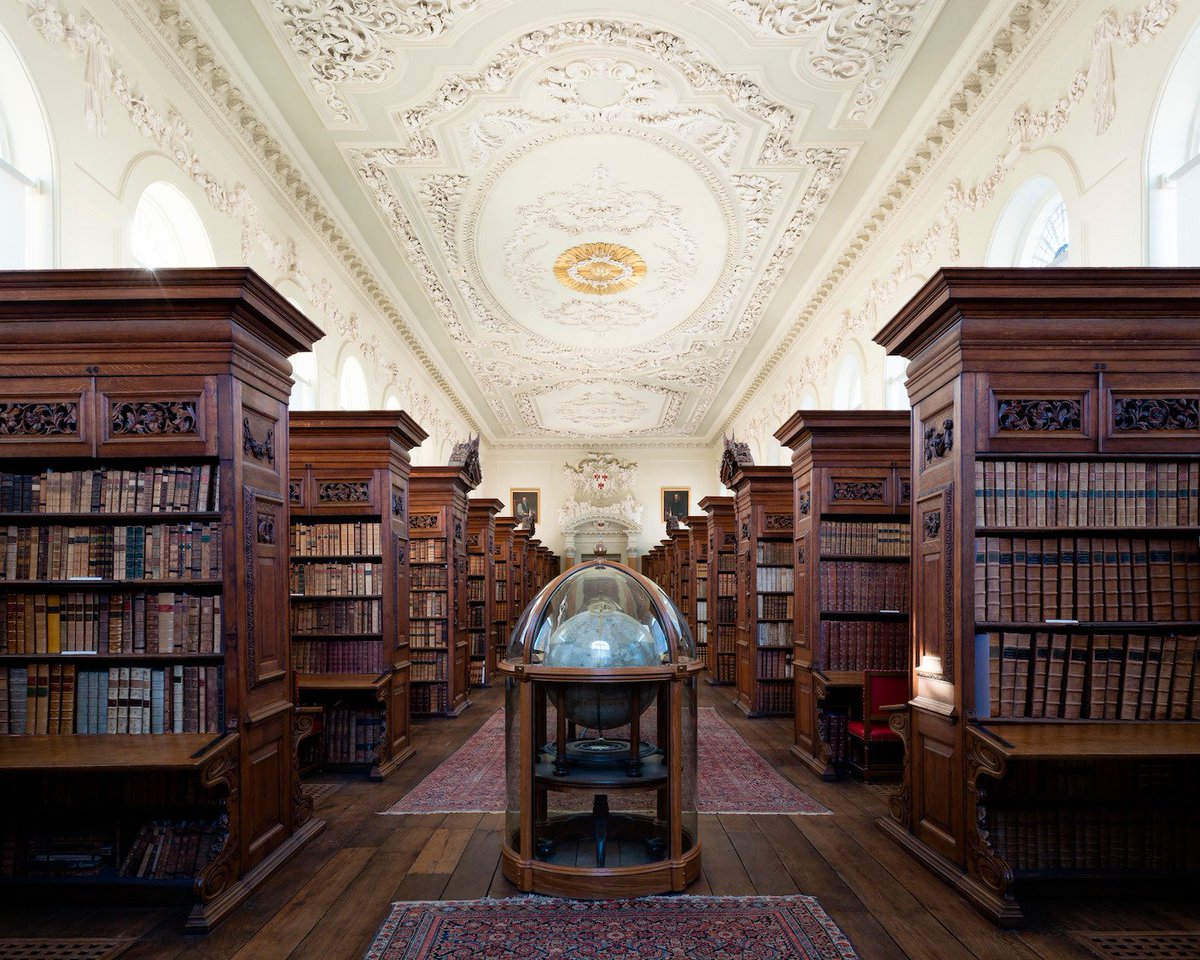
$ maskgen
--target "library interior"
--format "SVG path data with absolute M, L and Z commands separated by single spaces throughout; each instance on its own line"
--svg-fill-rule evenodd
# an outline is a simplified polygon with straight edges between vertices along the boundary
M 1192 0 L 380 0 L 0 0 L 0 960 L 518 960 L 1200 960 L 1200 2 Z

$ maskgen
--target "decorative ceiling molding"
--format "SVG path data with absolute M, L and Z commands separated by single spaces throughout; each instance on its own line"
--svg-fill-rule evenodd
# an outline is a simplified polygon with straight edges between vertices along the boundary
M 728 9 L 752 27 L 759 36 L 791 42 L 806 42 L 802 57 L 807 69 L 818 78 L 830 82 L 852 82 L 854 86 L 842 123 L 866 124 L 879 107 L 882 94 L 895 75 L 900 54 L 911 42 L 924 6 L 932 6 L 928 0 L 752 0 L 729 0 Z
M 383 289 L 372 270 L 326 208 L 315 190 L 259 115 L 250 95 L 235 83 L 235 74 L 195 22 L 184 16 L 179 0 L 131 0 L 141 12 L 140 18 L 127 11 L 131 23 L 146 22 L 203 93 L 207 94 L 231 130 L 236 131 L 263 171 L 274 181 L 282 194 L 369 301 L 389 321 L 419 365 L 463 421 L 468 431 L 480 432 L 476 420 L 427 351 L 392 298 Z M 48 41 L 66 43 L 75 55 L 85 51 L 72 36 L 80 24 L 74 17 L 59 10 L 56 0 L 15 0 L 30 9 L 30 19 Z M 255 207 L 248 196 L 238 209 L 243 227 L 243 248 L 256 239 L 266 249 L 274 266 L 301 282 L 294 240 L 277 241 L 249 223 Z M 321 310 L 340 333 L 352 329 L 357 337 L 357 316 L 345 314 L 334 301 L 332 284 L 326 278 L 312 279 L 305 292 L 315 309 Z M 95 60 L 85 70 L 88 110 L 103 109 L 105 83 L 117 84 Z M 132 120 L 154 113 L 146 100 L 139 95 L 125 106 Z M 223 191 L 215 182 L 209 187 L 204 176 L 198 182 L 216 210 Z M 365 355 L 382 355 L 378 339 L 371 335 L 357 343 Z M 191 149 L 178 154 L 169 146 L 163 149 L 183 168 Z M 134 82 L 122 73 L 124 86 L 136 90 Z M 181 120 L 173 123 L 179 133 L 189 132 Z M 431 433 L 439 425 L 431 419 L 423 423 Z M 118 8 L 125 8 L 124 0 L 111 0 Z M 44 29 L 34 17 L 45 20 Z
M 783 103 L 769 98 L 756 81 L 744 74 L 723 71 L 678 36 L 667 31 L 650 28 L 638 22 L 596 18 L 592 20 L 566 21 L 528 32 L 503 47 L 483 68 L 472 72 L 457 73 L 442 81 L 433 95 L 420 105 L 400 112 L 399 122 L 408 139 L 408 147 L 394 151 L 394 164 L 438 161 L 442 156 L 432 129 L 437 120 L 460 109 L 472 96 L 493 95 L 508 88 L 518 73 L 533 61 L 547 59 L 573 47 L 628 50 L 679 70 L 695 92 L 723 94 L 736 108 L 762 122 L 768 129 L 756 161 L 762 165 L 803 163 L 794 144 L 800 135 L 800 116 Z
M 339 123 L 348 124 L 358 119 L 341 91 L 341 84 L 377 85 L 388 81 L 396 68 L 396 55 L 391 45 L 397 41 L 419 41 L 437 38 L 463 16 L 482 6 L 482 0 L 300 0 L 270 0 L 291 50 L 307 68 L 309 82 L 317 98 Z
M 957 177 L 947 187 L 943 203 L 931 224 L 918 239 L 904 242 L 889 273 L 872 281 L 867 299 L 854 310 L 845 310 L 835 330 L 824 337 L 818 350 L 808 352 L 782 390 L 768 401 L 763 411 L 746 426 L 752 432 L 772 434 L 771 414 L 790 415 L 785 398 L 801 389 L 804 382 L 821 382 L 840 358 L 849 337 L 875 334 L 880 325 L 880 309 L 889 304 L 902 284 L 924 268 L 931 266 L 938 251 L 944 251 L 943 262 L 952 263 L 958 261 L 958 219 L 965 213 L 977 212 L 988 207 L 1022 156 L 1047 137 L 1064 129 L 1085 97 L 1093 73 L 1101 78 L 1094 93 L 1093 126 L 1097 137 L 1106 132 L 1116 112 L 1114 46 L 1129 48 L 1149 42 L 1161 34 L 1178 8 L 1178 0 L 1151 0 L 1121 19 L 1111 10 L 1105 11 L 1092 28 L 1090 46 L 1092 57 L 1089 67 L 1075 72 L 1066 90 L 1043 111 L 1032 111 L 1026 104 L 1015 111 L 1008 127 L 1008 149 L 995 158 L 987 175 L 968 188 Z
M 555 406 L 557 413 L 566 407 L 566 421 L 578 426 L 578 435 L 595 441 L 611 441 L 612 437 L 604 428 L 619 425 L 624 431 L 623 436 L 650 436 L 670 430 L 677 422 L 684 398 L 680 392 L 656 384 L 622 380 L 589 378 L 544 384 L 516 393 L 514 397 L 527 435 L 561 435 L 561 430 L 547 427 L 539 420 L 535 404 L 538 398 L 568 389 L 582 386 L 588 388 L 582 396 Z M 663 397 L 664 411 L 654 428 L 634 429 L 626 426 L 647 410 L 648 402 L 635 397 L 639 393 Z M 620 394 L 622 386 L 631 390 L 629 394 Z
M 1015 0 L 1000 26 L 960 79 L 924 135 L 916 140 L 907 160 L 901 165 L 877 203 L 820 284 L 812 292 L 782 338 L 762 364 L 753 380 L 743 389 L 732 410 L 713 434 L 714 438 L 729 430 L 828 302 L 881 233 L 894 218 L 987 97 L 1030 46 L 1050 17 L 1073 0 Z

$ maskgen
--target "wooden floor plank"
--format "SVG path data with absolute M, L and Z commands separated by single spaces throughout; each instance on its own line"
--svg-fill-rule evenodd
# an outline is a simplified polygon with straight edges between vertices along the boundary
M 483 814 L 472 834 L 443 892 L 444 899 L 477 899 L 487 895 L 495 872 L 499 865 L 504 814 Z
M 720 814 L 718 818 L 757 894 L 785 896 L 800 893 L 799 888 L 783 865 L 778 854 L 761 832 L 751 815 Z
M 702 851 L 702 868 L 714 895 L 751 895 L 757 892 L 717 815 L 708 814 L 699 816 Z

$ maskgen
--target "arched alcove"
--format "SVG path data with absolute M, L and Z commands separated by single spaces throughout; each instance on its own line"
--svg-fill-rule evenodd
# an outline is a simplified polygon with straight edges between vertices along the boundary
M 1029 179 L 1016 190 L 1004 208 L 994 228 L 986 259 L 988 266 L 1016 266 L 1033 267 L 1070 265 L 1070 223 L 1065 199 L 1057 183 L 1049 176 L 1039 175 Z
M 339 369 L 338 382 L 339 408 L 345 410 L 360 410 L 370 408 L 369 392 L 365 374 L 361 364 L 353 355 L 347 354 L 343 359 Z
M 848 343 L 839 363 L 834 385 L 833 408 L 852 410 L 861 408 L 863 403 L 864 373 L 864 361 L 860 350 L 856 344 Z
M 130 223 L 128 241 L 131 258 L 138 265 L 150 269 L 172 267 L 210 267 L 215 265 L 213 248 L 203 223 L 195 207 L 179 188 L 166 181 L 156 180 L 148 185 L 140 195 Z

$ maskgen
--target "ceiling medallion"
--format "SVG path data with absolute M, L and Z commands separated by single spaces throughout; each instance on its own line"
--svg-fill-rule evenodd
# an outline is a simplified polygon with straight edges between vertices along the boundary
M 592 242 L 575 246 L 561 253 L 553 265 L 554 276 L 567 288 L 578 293 L 606 295 L 628 291 L 637 285 L 646 275 L 647 269 L 645 262 L 635 251 L 622 245 L 604 242 Z

